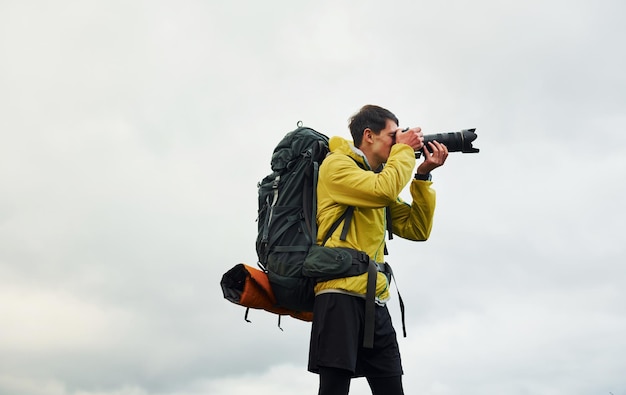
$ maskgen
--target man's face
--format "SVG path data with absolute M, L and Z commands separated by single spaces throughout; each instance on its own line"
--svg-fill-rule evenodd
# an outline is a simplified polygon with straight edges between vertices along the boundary
M 386 122 L 386 127 L 377 135 L 371 132 L 373 142 L 371 148 L 371 152 L 374 160 L 380 164 L 385 163 L 388 159 L 390 154 L 391 148 L 395 143 L 395 135 L 398 130 L 398 125 L 393 121 L 388 119 Z M 376 166 L 378 164 L 372 164 Z

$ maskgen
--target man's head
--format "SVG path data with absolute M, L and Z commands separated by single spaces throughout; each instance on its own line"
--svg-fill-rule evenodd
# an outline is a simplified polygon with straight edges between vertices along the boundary
M 365 105 L 355 114 L 350 119 L 349 128 L 353 139 L 354 145 L 358 148 L 360 148 L 362 143 L 364 131 L 369 128 L 374 134 L 378 135 L 381 131 L 387 127 L 387 120 L 393 121 L 396 125 L 400 124 L 397 118 L 391 111 L 375 105 Z
M 359 112 L 352 116 L 349 127 L 352 135 L 355 147 L 359 148 L 365 155 L 372 169 L 376 169 L 381 165 L 386 162 L 391 152 L 391 148 L 395 142 L 395 136 L 398 130 L 398 120 L 396 116 L 388 110 L 374 105 L 365 105 Z

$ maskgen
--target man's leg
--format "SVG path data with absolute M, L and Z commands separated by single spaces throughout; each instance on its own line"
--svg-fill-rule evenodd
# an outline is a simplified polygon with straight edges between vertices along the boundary
M 319 368 L 319 373 L 320 383 L 318 395 L 347 395 L 349 391 L 352 374 L 350 371 L 338 368 L 324 367 L 323 366 Z
M 404 395 L 402 383 L 402 376 L 393 376 L 391 377 L 366 378 L 370 387 L 373 395 Z

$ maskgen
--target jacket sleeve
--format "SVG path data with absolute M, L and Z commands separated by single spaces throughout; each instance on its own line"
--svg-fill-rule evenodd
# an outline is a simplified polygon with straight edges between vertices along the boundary
M 388 161 L 381 172 L 365 171 L 359 167 L 348 155 L 331 155 L 325 160 L 320 169 L 320 180 L 324 180 L 326 190 L 332 200 L 343 205 L 367 208 L 379 208 L 393 204 L 397 201 L 397 197 L 410 180 L 415 162 L 414 151 L 406 144 L 397 144 L 392 147 Z
M 412 198 L 411 205 L 398 198 L 391 207 L 393 233 L 403 238 L 411 240 L 422 241 L 427 240 L 430 235 L 433 223 L 434 212 L 436 204 L 436 193 L 430 186 L 433 182 L 413 180 L 410 185 L 410 190 Z

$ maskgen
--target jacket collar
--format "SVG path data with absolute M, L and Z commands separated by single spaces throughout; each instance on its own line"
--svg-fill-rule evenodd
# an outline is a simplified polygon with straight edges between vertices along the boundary
M 364 153 L 358 148 L 354 146 L 352 141 L 350 141 L 338 136 L 333 136 L 329 142 L 329 146 L 331 153 L 335 153 L 342 154 L 349 156 L 364 168 L 371 170 L 371 166 L 370 166 Z

